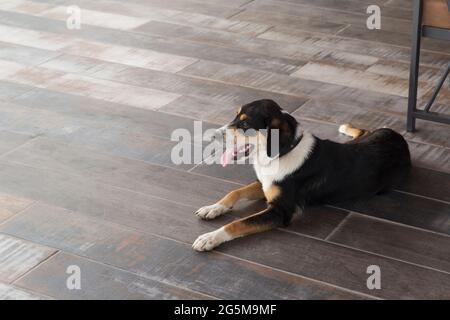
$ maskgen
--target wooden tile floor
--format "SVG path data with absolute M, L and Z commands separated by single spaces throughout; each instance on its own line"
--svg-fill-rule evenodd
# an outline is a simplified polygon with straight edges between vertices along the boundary
M 334 299 L 450 299 L 450 126 L 418 121 L 418 133 L 405 133 L 408 79 L 411 0 L 97 0 L 1 0 L 0 5 L 0 299 L 8 299 Z M 295 116 L 303 126 L 320 137 L 341 141 L 347 140 L 337 132 L 338 124 L 350 122 L 363 128 L 391 127 L 404 134 L 410 145 L 415 168 L 409 181 L 396 191 L 345 207 L 311 207 L 291 226 L 227 243 L 211 253 L 195 253 L 190 246 L 196 237 L 240 216 L 258 211 L 264 204 L 241 203 L 233 212 L 214 221 L 200 221 L 191 214 L 198 207 L 215 202 L 224 193 L 255 178 L 250 166 L 176 165 L 171 162 L 172 130 L 179 128 L 193 129 L 193 120 L 203 120 L 203 128 L 217 127 L 230 119 L 238 105 L 262 98 L 272 98 Z M 420 97 L 423 102 L 450 57 L 450 43 L 426 40 L 421 62 Z M 366 29 L 366 8 L 373 3 L 381 6 L 382 30 Z M 82 29 L 68 30 L 66 7 L 74 4 L 81 8 Z M 81 290 L 67 290 L 67 267 L 73 265 L 81 267 Z M 369 290 L 366 284 L 370 264 L 381 268 L 381 290 Z M 433 110 L 450 113 L 450 87 L 446 85 Z

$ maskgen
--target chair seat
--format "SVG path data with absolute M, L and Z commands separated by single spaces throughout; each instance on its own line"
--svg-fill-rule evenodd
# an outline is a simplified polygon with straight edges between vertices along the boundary
M 450 15 L 449 0 L 423 0 L 423 8 L 422 25 L 440 28 L 450 29 Z

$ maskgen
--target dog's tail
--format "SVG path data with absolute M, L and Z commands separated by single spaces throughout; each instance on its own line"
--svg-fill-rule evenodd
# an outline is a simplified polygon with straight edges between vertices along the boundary
M 369 131 L 367 130 L 354 127 L 350 124 L 342 124 L 339 128 L 339 132 L 351 137 L 354 139 L 355 139 L 369 133 Z

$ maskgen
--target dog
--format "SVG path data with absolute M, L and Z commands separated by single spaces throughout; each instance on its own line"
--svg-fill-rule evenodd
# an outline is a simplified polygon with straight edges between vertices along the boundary
M 260 212 L 244 218 L 236 220 L 216 230 L 199 236 L 192 245 L 196 251 L 208 251 L 223 243 L 236 238 L 288 225 L 296 211 L 308 205 L 331 204 L 366 198 L 387 191 L 405 178 L 411 166 L 410 154 L 407 142 L 399 133 L 387 128 L 382 128 L 371 131 L 355 128 L 348 124 L 339 126 L 339 132 L 354 138 L 346 143 L 339 143 L 328 140 L 323 140 L 302 129 L 294 117 L 282 110 L 276 102 L 266 99 L 252 102 L 239 108 L 233 121 L 218 130 L 218 135 L 225 139 L 225 132 L 231 132 L 230 144 L 221 157 L 222 165 L 226 165 L 233 159 L 251 158 L 258 180 L 229 193 L 215 204 L 200 208 L 194 214 L 203 219 L 213 219 L 231 210 L 236 202 L 242 199 L 254 200 L 265 199 L 268 207 Z M 271 133 L 274 129 L 278 130 L 278 149 L 272 148 Z

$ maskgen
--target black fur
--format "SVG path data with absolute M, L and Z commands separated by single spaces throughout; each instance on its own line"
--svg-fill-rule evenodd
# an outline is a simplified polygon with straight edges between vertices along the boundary
M 356 139 L 343 144 L 321 139 L 315 137 L 315 144 L 309 156 L 302 166 L 282 180 L 275 183 L 281 190 L 281 194 L 268 205 L 275 224 L 288 224 L 297 206 L 303 207 L 307 205 L 330 204 L 366 198 L 387 190 L 403 179 L 409 171 L 411 164 L 410 155 L 407 143 L 401 135 L 390 129 L 383 128 L 374 131 Z M 295 140 L 295 134 L 298 124 L 296 120 L 288 114 L 282 112 L 280 107 L 272 100 L 259 100 L 243 106 L 241 112 L 248 115 L 244 129 L 252 128 L 256 129 L 271 128 L 274 123 L 280 130 L 280 157 L 284 156 L 298 144 Z M 239 128 L 243 128 L 237 116 L 233 124 Z

